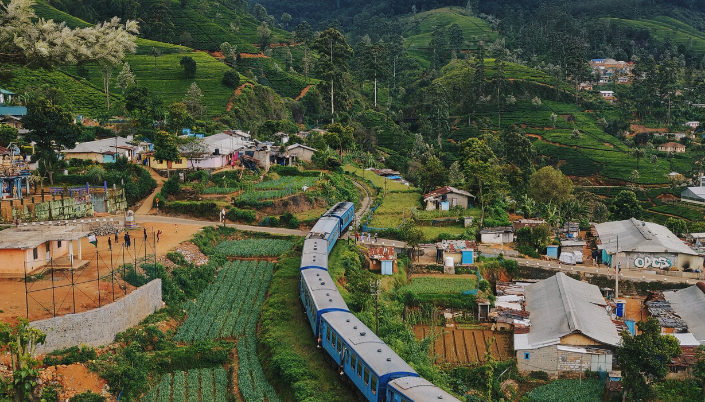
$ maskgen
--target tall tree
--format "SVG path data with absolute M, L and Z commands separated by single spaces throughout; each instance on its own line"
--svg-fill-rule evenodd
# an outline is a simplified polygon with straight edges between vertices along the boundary
M 431 125 L 431 128 L 436 135 L 436 138 L 439 150 L 442 149 L 442 139 L 450 133 L 449 110 L 449 106 L 448 93 L 445 87 L 440 83 L 435 83 L 429 90 L 429 104 L 430 108 L 429 115 L 429 121 Z
M 623 401 L 625 401 L 630 394 L 633 400 L 647 400 L 653 396 L 653 384 L 663 380 L 669 372 L 667 364 L 675 357 L 681 354 L 678 340 L 671 335 L 662 335 L 659 323 L 655 318 L 650 317 L 645 321 L 640 321 L 637 325 L 639 331 L 638 335 L 633 336 L 627 331 L 622 332 L 622 341 L 617 350 L 617 354 L 622 370 L 622 382 L 624 390 Z
M 203 98 L 203 94 L 199 86 L 194 82 L 190 86 L 183 100 L 183 102 L 186 106 L 190 114 L 194 117 L 198 116 L 202 116 L 203 112 L 203 108 L 201 104 L 201 99 Z
M 361 74 L 364 79 L 371 80 L 373 81 L 374 101 L 374 107 L 377 108 L 378 78 L 385 78 L 388 72 L 388 61 L 387 54 L 388 52 L 386 44 L 382 43 L 368 43 L 361 42 L 358 48 L 360 52 L 356 54 L 356 58 L 358 58 L 361 66 Z
M 342 88 L 344 75 L 349 71 L 348 61 L 353 52 L 343 35 L 337 30 L 333 28 L 329 28 L 320 34 L 320 35 L 312 44 L 312 48 L 319 53 L 320 57 L 317 66 L 319 77 L 325 81 L 324 87 L 329 86 L 331 112 L 331 118 L 334 122 L 335 112 L 335 92 L 334 88 L 337 86 L 341 94 L 345 94 L 345 88 Z
M 172 135 L 167 132 L 159 130 L 153 134 L 154 140 L 153 138 L 154 150 L 155 150 L 154 157 L 159 160 L 163 160 L 169 162 L 179 161 L 181 158 L 178 148 L 179 143 L 178 138 L 174 135 Z M 169 173 L 168 162 L 167 165 L 167 177 L 169 177 Z
M 573 190 L 573 185 L 571 180 L 563 174 L 560 170 L 556 169 L 551 166 L 546 166 L 532 174 L 529 181 L 529 188 L 528 192 L 529 196 L 539 202 L 547 203 L 559 204 L 567 200 L 572 196 Z
M 81 133 L 80 128 L 73 123 L 73 115 L 69 112 L 63 110 L 60 106 L 52 104 L 44 99 L 31 100 L 27 105 L 27 114 L 22 119 L 23 127 L 30 131 L 25 137 L 26 142 L 36 142 L 33 160 L 39 162 L 40 168 L 48 173 L 51 185 L 53 185 L 53 173 L 55 165 L 59 161 L 57 151 L 62 148 L 73 149 Z
M 263 52 L 268 48 L 271 42 L 271 36 L 272 32 L 267 23 L 263 21 L 257 28 L 257 33 L 259 42 L 260 50 Z
M 637 199 L 636 194 L 632 191 L 626 190 L 622 190 L 613 199 L 609 209 L 614 220 L 624 220 L 632 218 L 640 219 L 643 213 L 643 208 Z
M 480 225 L 484 222 L 486 207 L 491 203 L 500 198 L 508 192 L 508 184 L 506 180 L 504 168 L 486 142 L 477 138 L 470 138 L 461 144 L 462 148 L 461 151 L 463 170 L 467 182 L 466 186 L 476 196 L 476 200 L 480 203 L 481 210 Z
M 169 106 L 168 111 L 168 126 L 173 130 L 175 134 L 178 134 L 179 130 L 183 128 L 187 128 L 193 126 L 194 120 L 188 111 L 186 105 L 182 102 L 175 102 Z
M 195 170 L 195 161 L 201 159 L 205 155 L 209 153 L 208 145 L 203 138 L 199 138 L 195 136 L 191 136 L 180 140 L 178 147 L 179 154 L 184 157 L 191 162 L 191 168 Z
M 431 156 L 426 162 L 420 176 L 422 189 L 424 193 L 432 190 L 438 187 L 446 185 L 448 181 L 448 175 L 447 170 L 441 161 L 435 156 Z
M 517 167 L 521 172 L 524 184 L 526 184 L 531 176 L 534 172 L 534 166 L 533 162 L 536 157 L 536 151 L 531 141 L 526 134 L 521 131 L 518 127 L 512 125 L 502 132 L 501 137 L 504 161 Z
M 294 40 L 297 42 L 302 44 L 304 49 L 304 55 L 302 60 L 304 73 L 306 79 L 306 83 L 308 83 L 308 79 L 310 59 L 308 53 L 310 45 L 314 38 L 314 34 L 313 30 L 310 25 L 307 21 L 303 21 L 296 26 L 294 33 Z
M 188 56 L 182 56 L 179 63 L 184 70 L 185 78 L 194 78 L 196 74 L 197 69 L 197 65 L 196 61 L 192 58 Z
M 121 71 L 118 75 L 117 80 L 117 85 L 123 92 L 131 86 L 136 85 L 135 76 L 130 67 L 129 63 L 124 63 Z

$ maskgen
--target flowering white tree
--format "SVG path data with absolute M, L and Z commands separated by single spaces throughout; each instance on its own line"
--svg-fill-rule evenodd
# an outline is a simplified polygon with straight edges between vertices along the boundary
M 109 110 L 109 80 L 113 67 L 120 64 L 128 52 L 134 52 L 136 48 L 134 35 L 139 32 L 137 21 L 129 20 L 122 25 L 119 18 L 115 17 L 110 20 L 91 27 L 70 29 L 64 22 L 59 23 L 37 17 L 32 7 L 35 3 L 31 0 L 11 0 L 6 6 L 0 6 L 0 62 L 16 62 L 31 65 L 48 66 L 77 64 L 79 62 L 98 62 L 104 75 L 104 84 L 108 108 Z

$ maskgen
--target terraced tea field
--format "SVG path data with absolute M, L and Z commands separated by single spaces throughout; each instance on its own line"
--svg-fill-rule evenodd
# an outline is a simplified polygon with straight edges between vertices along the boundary
M 494 336 L 495 340 L 490 350 L 493 357 L 498 360 L 507 360 L 513 358 L 512 334 L 508 332 L 501 332 L 482 329 L 456 329 L 437 327 L 431 327 L 423 325 L 414 325 L 414 333 L 417 339 L 422 339 L 428 336 L 442 332 L 435 340 L 429 352 L 437 364 L 446 364 L 458 365 L 480 363 L 484 363 L 484 357 L 487 351 L 487 341 Z

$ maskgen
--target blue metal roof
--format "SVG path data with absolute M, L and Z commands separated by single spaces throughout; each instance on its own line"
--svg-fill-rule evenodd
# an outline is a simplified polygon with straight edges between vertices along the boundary
M 14 95 L 15 93 L 5 90 L 0 88 L 0 93 L 8 95 Z
M 27 114 L 27 108 L 22 106 L 0 106 L 0 116 L 10 115 L 15 116 L 23 116 Z

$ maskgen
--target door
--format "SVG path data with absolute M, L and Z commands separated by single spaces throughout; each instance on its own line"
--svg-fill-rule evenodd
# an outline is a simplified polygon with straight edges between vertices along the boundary
M 45 243 L 46 247 L 46 261 L 50 261 L 51 259 L 51 241 L 48 241 Z

